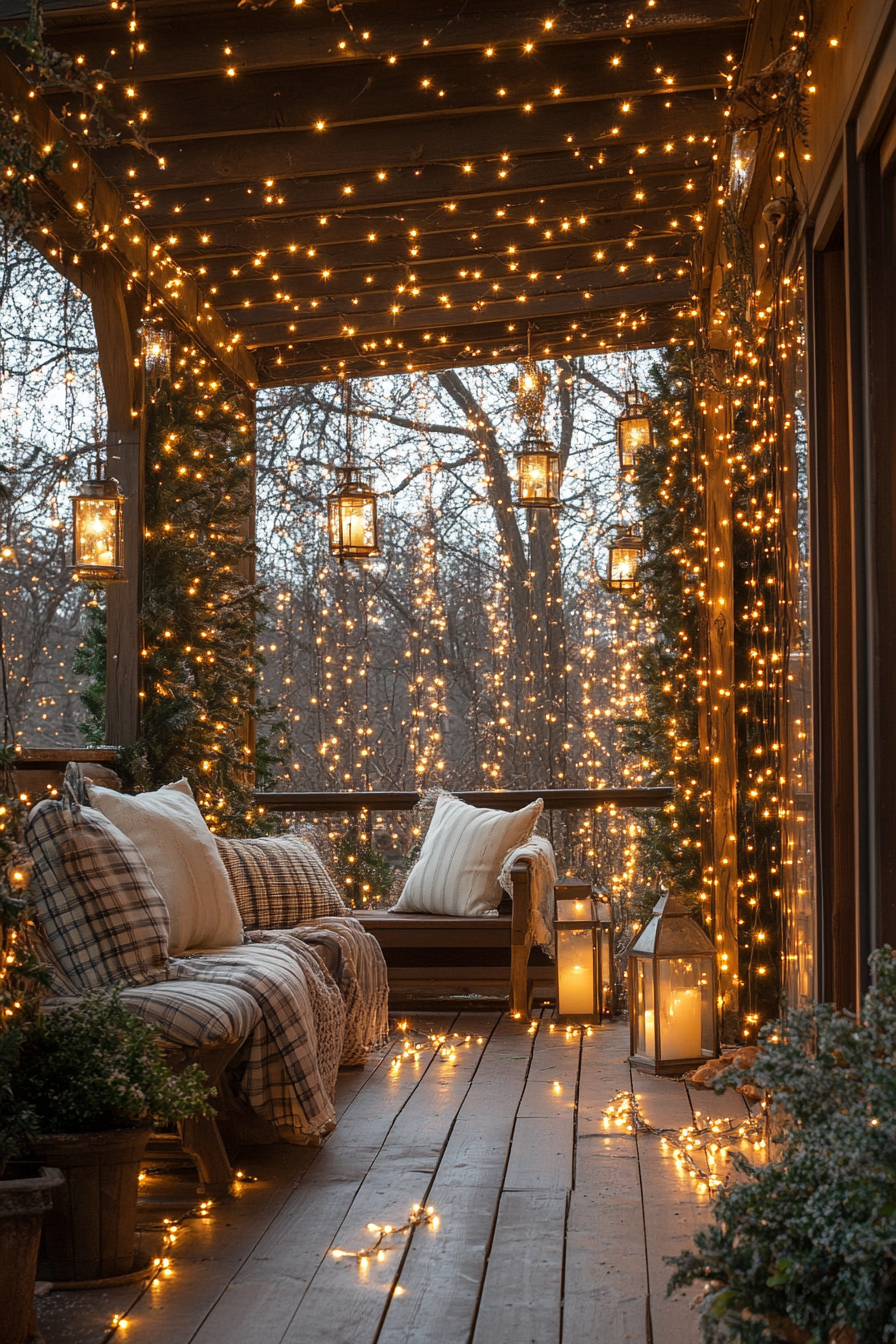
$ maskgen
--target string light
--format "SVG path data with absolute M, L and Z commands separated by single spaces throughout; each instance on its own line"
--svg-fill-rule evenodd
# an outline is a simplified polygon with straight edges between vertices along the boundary
M 375 1236 L 370 1245 L 360 1250 L 347 1250 L 335 1247 L 329 1252 L 334 1259 L 355 1259 L 361 1269 L 366 1269 L 371 1259 L 384 1260 L 387 1252 L 394 1247 L 386 1244 L 398 1237 L 408 1238 L 417 1227 L 428 1226 L 436 1230 L 440 1224 L 440 1220 L 433 1206 L 413 1204 L 405 1223 L 400 1226 L 395 1227 L 387 1223 L 382 1225 L 372 1222 L 368 1223 L 367 1230 Z

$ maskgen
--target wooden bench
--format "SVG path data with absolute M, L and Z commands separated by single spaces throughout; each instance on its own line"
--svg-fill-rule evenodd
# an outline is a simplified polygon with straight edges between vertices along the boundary
M 509 1011 L 522 1014 L 530 1009 L 535 984 L 551 987 L 557 983 L 553 960 L 532 946 L 529 930 L 530 899 L 530 867 L 522 861 L 512 868 L 513 893 L 502 901 L 495 916 L 466 917 L 362 910 L 355 913 L 359 921 L 379 942 L 388 965 L 391 1007 L 400 1009 L 403 1003 L 442 997 L 509 1000 Z

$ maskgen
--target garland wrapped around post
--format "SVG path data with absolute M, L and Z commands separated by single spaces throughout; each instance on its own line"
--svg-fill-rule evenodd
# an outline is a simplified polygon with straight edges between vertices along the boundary
M 640 678 L 644 693 L 644 716 L 623 721 L 627 749 L 638 756 L 646 785 L 672 785 L 676 791 L 673 805 L 652 817 L 639 842 L 649 892 L 642 915 L 647 919 L 660 883 L 671 885 L 683 898 L 700 896 L 703 862 L 700 833 L 699 708 L 703 698 L 699 663 L 703 560 L 700 496 L 694 487 L 700 472 L 695 429 L 695 395 L 690 353 L 684 345 L 669 348 L 653 367 L 651 404 L 656 444 L 638 451 L 634 476 L 636 506 L 646 549 L 639 568 L 644 584 L 642 595 L 634 600 L 650 608 L 656 635 L 639 653 Z
M 194 349 L 183 349 L 172 376 L 161 382 L 147 411 L 142 638 L 141 737 L 121 750 L 120 768 L 128 786 L 143 791 L 186 776 L 212 830 L 234 834 L 254 833 L 270 824 L 253 806 L 254 770 L 249 733 L 261 711 L 255 700 L 260 659 L 254 648 L 257 617 L 263 608 L 262 588 L 250 578 L 255 548 L 246 527 L 252 512 L 253 425 L 237 395 L 212 378 L 207 363 Z M 91 622 L 81 654 L 81 668 L 96 678 L 85 699 L 91 715 L 84 731 L 95 740 L 103 735 L 97 712 L 104 659 L 105 624 L 98 618 Z

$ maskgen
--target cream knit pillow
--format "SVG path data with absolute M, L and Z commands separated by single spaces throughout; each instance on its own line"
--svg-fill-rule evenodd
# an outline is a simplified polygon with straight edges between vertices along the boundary
M 153 879 L 167 906 L 170 922 L 169 951 L 174 957 L 192 949 L 216 949 L 243 944 L 243 927 L 230 882 L 213 838 L 193 797 L 189 784 L 184 779 L 153 792 L 130 796 L 87 783 L 91 804 L 134 843 L 153 873 Z
M 418 860 L 408 877 L 401 895 L 393 909 L 396 913 L 415 912 L 460 916 L 481 916 L 498 905 L 501 895 L 498 879 L 505 857 L 513 850 L 527 841 L 543 808 L 541 798 L 513 813 L 471 806 L 450 795 L 442 795 L 439 799 Z

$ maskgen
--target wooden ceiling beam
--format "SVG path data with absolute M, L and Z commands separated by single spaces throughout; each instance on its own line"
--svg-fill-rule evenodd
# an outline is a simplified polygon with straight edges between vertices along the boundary
M 325 312 L 338 304 L 343 312 L 349 312 L 352 299 L 359 298 L 365 311 L 377 300 L 386 305 L 407 300 L 411 289 L 421 294 L 450 287 L 453 297 L 465 286 L 484 292 L 495 284 L 529 288 L 525 277 L 537 271 L 542 280 L 570 281 L 571 275 L 599 277 L 624 264 L 630 270 L 651 268 L 647 255 L 659 262 L 691 260 L 691 236 L 668 229 L 661 233 L 640 235 L 634 248 L 626 245 L 634 239 L 614 237 L 615 247 L 606 242 L 597 247 L 605 256 L 596 258 L 594 240 L 560 237 L 553 242 L 501 254 L 492 252 L 465 257 L 432 259 L 426 266 L 404 260 L 389 266 L 331 268 L 325 279 L 320 269 L 277 269 L 277 279 L 254 269 L 236 278 L 219 279 L 215 289 L 215 304 L 221 312 L 248 299 L 253 305 L 266 304 L 283 309 L 284 302 L 315 299 Z M 286 289 L 290 292 L 281 302 L 274 297 Z M 209 282 L 218 278 L 210 272 Z
M 277 180 L 274 190 L 259 184 L 215 187 L 213 198 L 205 188 L 153 190 L 151 207 L 140 211 L 141 218 L 153 230 L 188 227 L 230 239 L 229 229 L 248 238 L 247 250 L 256 250 L 258 230 L 285 231 L 284 244 L 296 241 L 294 230 L 303 224 L 317 231 L 322 217 L 328 219 L 328 235 L 340 229 L 346 239 L 363 239 L 382 215 L 384 220 L 419 227 L 416 213 L 429 228 L 440 218 L 457 228 L 446 207 L 453 202 L 466 219 L 494 217 L 497 209 L 537 210 L 540 205 L 557 210 L 552 198 L 569 195 L 574 200 L 562 209 L 593 210 L 598 191 L 610 210 L 622 208 L 622 202 L 632 202 L 635 190 L 643 187 L 649 197 L 709 174 L 712 161 L 711 141 L 701 141 L 669 152 L 665 142 L 607 147 L 570 154 L 534 155 L 502 162 L 500 156 L 484 163 L 474 163 L 471 175 L 464 174 L 461 165 L 432 164 L 420 169 L 403 168 L 390 171 L 384 184 L 375 180 L 355 183 L 350 197 L 343 195 L 342 184 L 325 178 Z
M 327 316 L 317 319 L 295 314 L 292 319 L 253 323 L 241 327 L 243 344 L 250 350 L 263 345 L 298 343 L 350 337 L 356 342 L 394 338 L 413 332 L 431 332 L 434 341 L 450 330 L 486 325 L 536 322 L 542 317 L 568 316 L 572 320 L 578 320 L 593 312 L 609 308 L 621 311 L 670 300 L 684 301 L 690 294 L 689 278 L 677 279 L 665 282 L 607 283 L 569 293 L 537 294 L 525 302 L 500 298 L 490 302 L 473 302 L 423 310 L 406 309 L 390 317 L 384 329 L 382 313 Z
M 518 360 L 528 351 L 527 325 L 521 323 L 512 334 L 503 326 L 484 326 L 466 334 L 459 332 L 434 345 L 379 346 L 376 351 L 360 352 L 350 341 L 312 344 L 293 351 L 286 347 L 257 351 L 260 385 L 268 387 L 286 384 L 325 382 L 344 375 L 354 378 L 399 374 L 412 370 L 424 372 L 467 365 L 504 364 Z M 642 308 L 623 322 L 606 314 L 572 325 L 564 318 L 539 322 L 534 349 L 540 358 L 568 356 L 666 344 L 680 337 L 686 326 L 686 313 L 680 306 L 661 304 Z
M 381 61 L 352 62 L 348 67 L 305 71 L 300 78 L 294 68 L 191 80 L 180 79 L 144 86 L 132 75 L 133 83 L 112 87 L 111 97 L 121 118 L 134 117 L 138 108 L 150 114 L 143 128 L 152 145 L 164 145 L 166 155 L 174 144 L 272 130 L 312 130 L 320 120 L 332 130 L 376 123 L 387 137 L 395 123 L 488 115 L 510 108 L 606 103 L 617 108 L 624 101 L 659 93 L 726 88 L 726 54 L 732 60 L 731 34 L 703 30 L 698 43 L 690 33 L 631 39 L 626 47 L 617 41 L 579 41 L 527 56 L 519 49 L 497 49 L 494 60 L 480 55 L 427 53 L 392 66 Z
M 604 209 L 605 197 L 601 196 L 601 207 L 586 214 L 582 212 L 582 202 L 556 202 L 570 207 L 557 214 L 554 210 L 512 221 L 493 219 L 473 230 L 478 236 L 472 239 L 470 228 L 422 229 L 423 217 L 418 215 L 418 238 L 409 239 L 406 222 L 396 229 L 394 220 L 384 221 L 393 228 L 384 231 L 375 220 L 365 222 L 376 229 L 374 242 L 365 234 L 341 237 L 338 230 L 319 230 L 303 241 L 294 229 L 286 236 L 301 241 L 288 243 L 264 231 L 265 269 L 283 274 L 295 272 L 301 262 L 310 273 L 314 262 L 318 275 L 324 265 L 333 272 L 389 266 L 417 269 L 443 265 L 447 261 L 476 263 L 500 255 L 512 244 L 530 251 L 549 245 L 544 235 L 550 230 L 555 242 L 574 238 L 601 246 L 634 237 L 655 236 L 675 232 L 671 220 L 675 220 L 682 235 L 695 227 L 691 218 L 697 200 L 706 199 L 699 182 L 694 192 L 679 190 L 655 204 L 633 207 L 630 198 L 625 203 L 628 208 L 614 211 Z M 186 267 L 205 266 L 209 283 L 228 281 L 234 268 L 248 275 L 260 253 L 257 234 L 252 248 L 225 250 L 212 233 L 208 248 L 185 248 L 183 235 L 171 250 Z M 420 242 L 417 258 L 410 257 L 411 242 Z M 534 217 L 538 223 L 529 226 L 527 220 Z M 562 227 L 567 221 L 572 226 L 566 231 Z
M 132 216 L 114 187 L 98 173 L 83 148 L 71 136 L 6 55 L 0 51 L 0 97 L 27 119 L 33 144 L 38 147 L 59 142 L 63 147 L 61 171 L 50 175 L 46 183 L 34 188 L 36 197 L 45 210 L 46 225 L 32 231 L 32 241 L 42 251 L 58 250 L 53 263 L 63 269 L 77 267 L 81 258 L 104 254 L 120 266 L 138 291 L 147 286 L 171 316 L 222 368 L 242 384 L 254 387 L 257 373 L 251 356 L 240 343 L 240 334 L 227 326 L 199 288 L 196 281 L 151 238 L 140 221 Z M 68 249 L 65 257 L 58 255 L 60 249 Z
M 377 124 L 323 131 L 268 131 L 213 140 L 156 144 L 167 166 L 148 169 L 146 157 L 130 147 L 97 152 L 98 161 L 109 176 L 128 187 L 127 171 L 132 167 L 138 175 L 131 190 L 151 201 L 154 186 L 206 186 L 212 190 L 217 183 L 249 182 L 256 185 L 265 178 L 345 175 L 345 186 L 352 174 L 437 162 L 458 162 L 505 153 L 520 155 L 562 151 L 567 143 L 571 159 L 577 149 L 615 144 L 662 143 L 719 134 L 721 118 L 718 102 L 709 93 L 669 94 L 657 93 L 634 100 L 627 115 L 605 104 L 581 104 L 575 107 L 543 106 L 528 114 L 518 109 L 501 109 L 487 116 L 463 118 L 461 124 L 453 117 L 390 125 L 388 137 Z
M 503 45 L 511 33 L 518 44 L 531 39 L 544 48 L 597 35 L 626 38 L 644 33 L 656 36 L 674 30 L 739 29 L 747 18 L 748 4 L 739 0 L 679 0 L 654 7 L 642 5 L 633 24 L 631 0 L 572 0 L 552 12 L 552 28 L 545 30 L 545 6 L 537 0 L 472 0 L 459 9 L 456 0 L 394 0 L 354 4 L 343 13 L 322 4 L 256 9 L 220 5 L 153 5 L 149 13 L 139 15 L 139 37 L 145 48 L 130 70 L 129 6 L 111 14 L 107 3 L 68 7 L 44 0 L 47 24 L 54 43 L 103 67 L 108 59 L 114 76 L 145 81 L 207 77 L 233 66 L 242 71 L 341 65 L 361 59 L 419 54 L 426 40 L 432 52 L 477 52 L 490 44 Z M 4 0 L 0 14 L 26 16 L 28 7 L 20 0 Z

